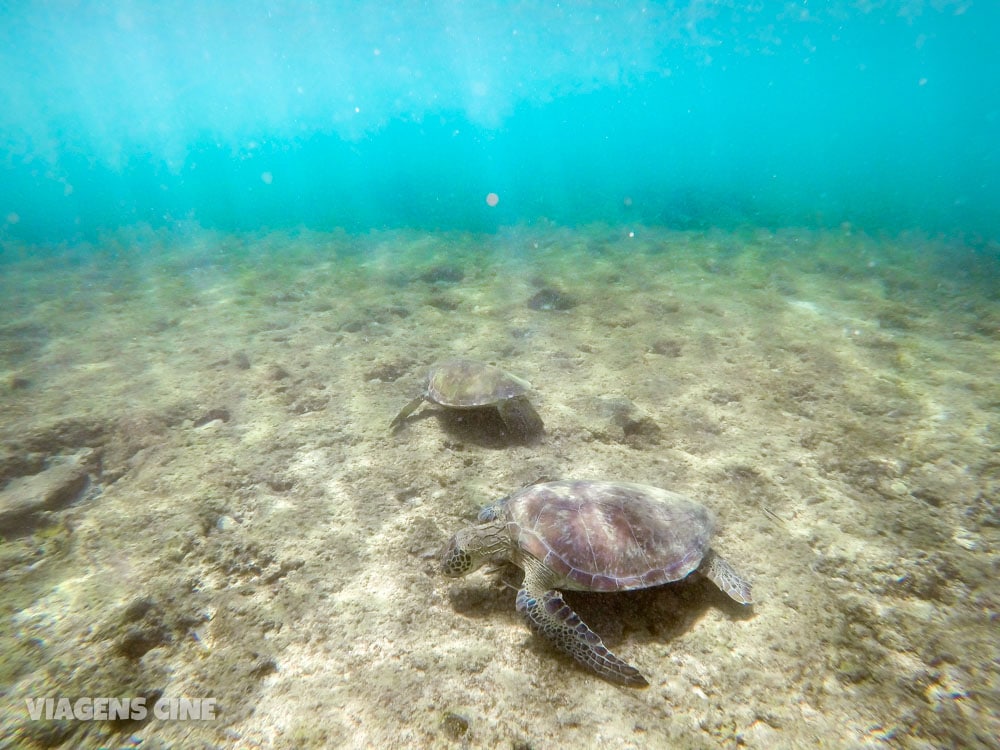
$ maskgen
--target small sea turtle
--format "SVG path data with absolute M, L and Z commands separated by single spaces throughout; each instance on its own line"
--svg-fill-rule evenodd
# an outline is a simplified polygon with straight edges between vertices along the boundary
M 391 422 L 390 427 L 395 429 L 425 400 L 448 408 L 465 409 L 495 407 L 500 417 L 510 432 L 521 437 L 537 435 L 543 431 L 542 420 L 528 401 L 526 395 L 531 388 L 530 383 L 497 367 L 473 360 L 456 359 L 436 364 L 430 369 L 423 393 L 409 402 Z
M 561 481 L 533 484 L 481 510 L 478 525 L 459 531 L 451 540 L 442 559 L 443 573 L 453 577 L 464 576 L 488 562 L 511 561 L 524 570 L 524 580 L 516 599 L 517 610 L 525 615 L 532 629 L 548 638 L 557 648 L 608 680 L 639 687 L 649 684 L 637 669 L 616 657 L 565 602 L 558 589 L 606 592 L 640 589 L 680 580 L 697 570 L 738 603 L 752 604 L 751 584 L 740 577 L 729 564 L 709 547 L 714 525 L 709 509 L 683 495 L 645 485 L 602 481 Z

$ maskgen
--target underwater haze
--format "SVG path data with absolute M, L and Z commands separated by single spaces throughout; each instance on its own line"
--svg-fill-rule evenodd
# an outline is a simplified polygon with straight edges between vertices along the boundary
M 0 125 L 3 237 L 54 241 L 138 222 L 161 226 L 185 219 L 222 230 L 304 226 L 315 229 L 403 226 L 480 229 L 544 217 L 562 223 L 640 221 L 687 227 L 753 225 L 859 226 L 871 230 L 965 231 L 995 238 L 1000 227 L 1000 62 L 995 52 L 1000 5 L 969 0 L 570 3 L 442 2 L 404 3 L 206 2 L 4 3 L 0 31 Z M 483 201 L 491 191 L 501 199 L 492 212 Z
M 0 750 L 320 750 L 340 748 L 996 750 L 1000 728 L 1000 0 L 798 0 L 302 2 L 0 0 Z

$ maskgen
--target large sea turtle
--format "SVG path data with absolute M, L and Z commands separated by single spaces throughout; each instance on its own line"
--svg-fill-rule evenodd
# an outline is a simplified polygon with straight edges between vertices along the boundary
M 544 429 L 542 421 L 526 397 L 532 386 L 528 381 L 508 373 L 498 367 L 469 359 L 455 359 L 435 364 L 429 371 L 423 392 L 404 406 L 389 426 L 395 429 L 426 400 L 452 409 L 468 409 L 494 407 L 509 431 L 518 437 L 529 437 L 541 433 Z
M 675 492 L 638 484 L 602 481 L 557 481 L 531 485 L 481 510 L 478 525 L 459 531 L 451 540 L 442 558 L 443 573 L 453 577 L 464 576 L 488 562 L 511 561 L 524 570 L 524 579 L 516 600 L 516 609 L 524 614 L 533 630 L 545 636 L 559 649 L 608 680 L 641 687 L 648 683 L 638 670 L 615 656 L 562 598 L 559 589 L 606 592 L 640 589 L 683 579 L 697 570 L 738 603 L 752 604 L 751 585 L 709 547 L 714 525 L 708 508 Z

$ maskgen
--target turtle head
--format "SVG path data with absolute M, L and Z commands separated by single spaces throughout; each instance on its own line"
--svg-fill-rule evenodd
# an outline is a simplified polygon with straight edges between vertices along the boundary
M 487 523 L 461 530 L 450 539 L 442 558 L 442 572 L 448 577 L 460 577 L 469 574 L 488 562 L 504 556 L 510 545 L 510 538 L 505 524 Z

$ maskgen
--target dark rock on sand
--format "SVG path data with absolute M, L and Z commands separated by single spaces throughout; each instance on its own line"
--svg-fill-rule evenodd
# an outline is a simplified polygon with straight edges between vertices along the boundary
M 549 287 L 544 287 L 534 294 L 528 301 L 528 307 L 533 310 L 542 311 L 565 311 L 574 307 L 578 304 L 575 298 L 559 290 Z
M 65 507 L 83 495 L 90 482 L 90 471 L 96 460 L 95 452 L 91 449 L 83 449 L 75 454 L 67 456 L 54 456 L 47 463 L 46 468 L 38 473 L 13 479 L 0 492 L 0 533 L 15 532 L 32 523 L 39 514 Z

